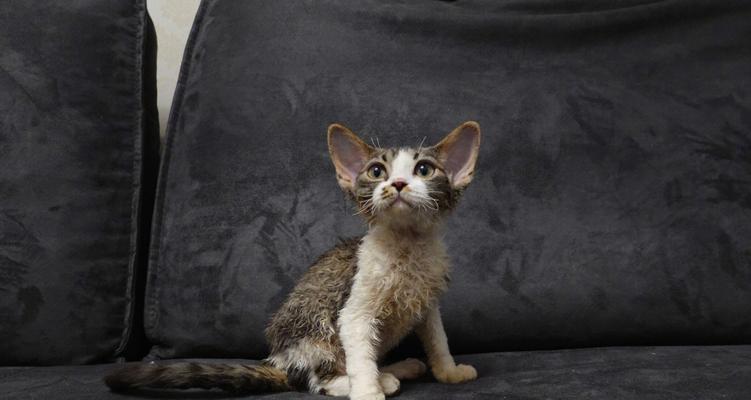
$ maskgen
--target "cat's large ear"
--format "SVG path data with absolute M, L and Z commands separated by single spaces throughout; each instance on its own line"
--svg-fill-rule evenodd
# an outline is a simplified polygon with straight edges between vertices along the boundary
M 474 174 L 475 165 L 478 155 L 481 135 L 479 124 L 473 121 L 467 121 L 456 128 L 437 144 L 433 147 L 437 152 L 440 160 L 443 164 L 447 174 L 449 175 L 451 184 L 455 189 L 464 189 L 471 181 Z
M 331 124 L 328 129 L 328 146 L 330 155 L 336 169 L 338 183 L 345 191 L 353 191 L 357 177 L 366 163 L 373 153 L 374 149 L 363 141 L 349 129 L 339 124 Z

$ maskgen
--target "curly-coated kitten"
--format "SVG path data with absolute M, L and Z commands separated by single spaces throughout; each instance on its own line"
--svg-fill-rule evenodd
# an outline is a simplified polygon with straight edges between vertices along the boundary
M 428 363 L 436 379 L 448 383 L 461 383 L 477 377 L 474 367 L 455 364 L 449 350 L 438 306 L 439 296 L 447 287 L 449 264 L 442 238 L 442 220 L 455 207 L 462 192 L 472 180 L 480 142 L 480 129 L 476 122 L 465 122 L 432 147 L 383 149 L 371 147 L 344 126 L 333 124 L 328 128 L 328 145 L 339 185 L 357 204 L 358 212 L 368 220 L 369 230 L 363 238 L 342 242 L 319 258 L 301 279 L 273 318 L 266 332 L 271 354 L 261 365 L 173 364 L 133 364 L 104 379 L 112 389 L 122 390 L 140 387 L 163 388 L 215 388 L 242 393 L 299 390 L 358 399 L 381 399 L 398 391 L 401 379 L 412 379 L 421 375 L 428 369 L 420 360 L 410 359 L 379 368 L 377 361 L 411 331 L 415 331 L 425 347 Z

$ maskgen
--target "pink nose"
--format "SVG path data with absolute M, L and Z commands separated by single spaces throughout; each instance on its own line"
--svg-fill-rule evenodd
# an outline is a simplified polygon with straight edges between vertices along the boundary
M 394 181 L 392 184 L 392 186 L 394 186 L 398 192 L 401 192 L 404 187 L 408 185 L 407 184 L 405 181 L 398 180 L 400 181 Z

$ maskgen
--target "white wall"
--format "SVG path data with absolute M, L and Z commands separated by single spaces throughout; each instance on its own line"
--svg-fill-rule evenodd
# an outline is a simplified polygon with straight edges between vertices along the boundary
M 164 134 L 174 91 L 176 86 L 183 52 L 200 0 L 148 0 L 148 10 L 154 22 L 158 41 L 157 74 L 158 107 L 161 133 Z

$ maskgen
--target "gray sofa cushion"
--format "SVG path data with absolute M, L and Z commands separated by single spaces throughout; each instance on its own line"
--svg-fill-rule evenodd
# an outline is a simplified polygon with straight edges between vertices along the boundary
M 453 399 L 527 399 L 623 400 L 712 399 L 746 400 L 751 389 L 751 346 L 730 346 L 696 347 L 681 347 L 594 348 L 590 349 L 478 354 L 458 357 L 460 361 L 477 366 L 479 380 L 459 385 L 442 384 L 427 376 L 417 381 L 404 381 L 398 399 L 421 399 L 430 400 Z M 75 399 L 182 398 L 213 399 L 234 397 L 215 391 L 166 391 L 152 390 L 129 394 L 111 393 L 102 382 L 102 376 L 120 366 L 113 364 L 95 366 L 61 367 L 0 368 L 0 391 L 6 399 Z M 329 397 L 293 392 L 279 394 L 253 395 L 245 398 L 260 399 L 331 399 Z M 197 360 L 208 362 L 255 363 L 247 360 Z
M 456 352 L 481 352 L 508 349 L 656 343 L 748 343 L 751 338 L 751 73 L 751 4 L 743 1 L 686 0 L 661 2 L 537 1 L 349 1 L 343 0 L 246 2 L 217 0 L 204 2 L 191 35 L 173 111 L 158 197 L 147 296 L 146 332 L 156 345 L 152 356 L 266 356 L 263 331 L 269 317 L 312 261 L 341 237 L 357 235 L 366 230 L 337 186 L 325 142 L 325 127 L 332 122 L 343 122 L 367 139 L 377 137 L 382 145 L 432 143 L 463 120 L 477 119 L 484 130 L 477 175 L 447 227 L 446 238 L 454 266 L 451 286 L 442 303 L 450 344 Z
M 0 1 L 0 364 L 53 364 L 103 361 L 126 353 L 136 357 L 141 350 L 132 346 L 143 340 L 139 293 L 145 280 L 144 259 L 137 249 L 147 243 L 157 159 L 158 133 L 156 122 L 154 62 L 155 45 L 143 0 L 88 0 L 75 2 L 8 0 Z

